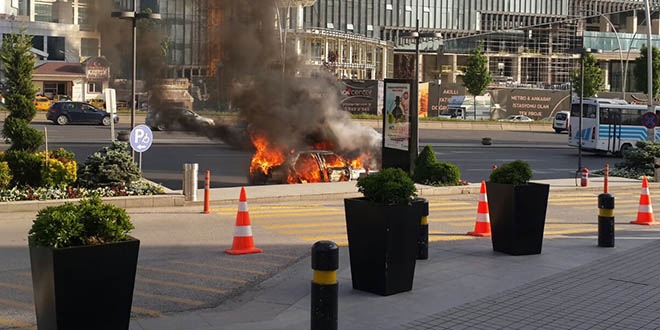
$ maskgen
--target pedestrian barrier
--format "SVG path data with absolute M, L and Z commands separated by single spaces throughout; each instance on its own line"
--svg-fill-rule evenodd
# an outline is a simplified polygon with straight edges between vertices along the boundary
M 603 193 L 598 196 L 598 205 L 599 209 L 598 224 L 598 247 L 614 247 L 615 243 L 615 235 L 614 226 L 615 222 L 614 213 L 614 209 L 615 197 L 608 193 Z
M 424 214 L 422 215 L 420 224 L 419 231 L 417 250 L 417 260 L 428 260 L 428 241 L 429 227 L 428 222 L 429 208 L 429 204 L 427 199 L 424 205 Z
M 630 224 L 649 225 L 654 225 L 658 224 L 654 222 L 653 208 L 652 208 L 647 178 L 643 177 L 641 194 L 640 195 L 637 217 L 636 221 L 631 221 Z
M 204 208 L 202 212 L 204 214 L 209 214 L 210 212 L 210 170 L 206 170 L 205 182 L 204 199 Z
M 257 253 L 261 253 L 263 249 L 256 248 L 254 244 L 248 208 L 246 193 L 243 186 L 240 193 L 238 209 L 236 220 L 235 234 L 234 235 L 232 248 L 226 250 L 226 253 L 234 255 Z
M 339 248 L 333 241 L 318 241 L 312 247 L 312 261 L 313 277 L 311 285 L 311 330 L 338 330 L 338 284 L 337 280 L 338 258 Z
M 474 231 L 468 232 L 468 235 L 483 237 L 491 237 L 491 230 L 489 214 L 488 202 L 485 181 L 482 181 L 481 186 L 476 220 L 475 227 Z

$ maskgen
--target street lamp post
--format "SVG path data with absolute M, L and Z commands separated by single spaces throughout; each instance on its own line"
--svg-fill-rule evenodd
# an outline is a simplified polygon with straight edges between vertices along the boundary
M 653 77 L 653 67 L 652 60 L 653 56 L 652 31 L 651 27 L 650 6 L 649 0 L 646 0 L 645 3 L 646 14 L 647 40 L 648 45 L 647 46 L 647 96 L 648 112 L 655 113 L 654 109 L 653 100 L 653 83 L 652 85 Z M 649 129 L 649 137 L 651 142 L 655 142 L 655 129 Z
M 123 19 L 128 19 L 132 21 L 132 70 L 131 111 L 131 131 L 135 126 L 136 100 L 135 98 L 136 94 L 136 60 L 137 56 L 136 52 L 137 26 L 137 21 L 144 18 L 149 19 L 161 19 L 161 15 L 157 13 L 139 13 L 137 10 L 137 0 L 133 0 L 133 10 L 131 11 L 112 12 L 111 17 Z
M 585 54 L 590 53 L 600 53 L 603 51 L 599 49 L 583 48 L 576 49 L 572 49 L 571 52 L 580 54 L 580 112 L 578 118 L 578 167 L 575 175 L 580 175 L 582 168 L 582 131 L 584 111 L 584 101 L 583 103 L 584 95 L 584 60 Z M 572 93 L 572 89 L 570 92 Z
M 414 76 L 415 82 L 413 85 L 414 91 L 413 89 L 411 100 L 412 105 L 409 111 L 410 121 L 410 129 L 409 133 L 410 137 L 410 172 L 413 173 L 414 169 L 414 164 L 418 155 L 419 149 L 419 111 L 418 107 L 419 97 L 419 76 L 420 66 L 419 61 L 420 53 L 419 48 L 420 38 L 442 38 L 442 34 L 435 32 L 420 32 L 419 27 L 419 18 L 416 21 L 416 27 L 415 31 L 407 33 L 401 35 L 402 38 L 410 38 L 415 39 L 415 72 Z

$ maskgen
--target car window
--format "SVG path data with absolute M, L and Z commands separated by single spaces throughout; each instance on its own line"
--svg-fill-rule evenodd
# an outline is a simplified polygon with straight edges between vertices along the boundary
M 75 108 L 75 104 L 73 103 L 65 103 L 63 109 L 67 111 L 73 111 Z
M 97 111 L 97 109 L 90 105 L 86 104 L 82 104 L 81 107 L 83 111 Z
M 345 163 L 341 158 L 334 154 L 321 154 L 324 159 L 325 164 L 329 167 L 346 167 Z

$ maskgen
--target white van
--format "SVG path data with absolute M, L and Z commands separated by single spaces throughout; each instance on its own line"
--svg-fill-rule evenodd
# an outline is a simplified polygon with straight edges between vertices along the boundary
M 555 115 L 554 117 L 552 126 L 556 133 L 560 133 L 563 131 L 568 131 L 569 127 L 570 117 L 570 112 L 568 111 L 558 111 Z

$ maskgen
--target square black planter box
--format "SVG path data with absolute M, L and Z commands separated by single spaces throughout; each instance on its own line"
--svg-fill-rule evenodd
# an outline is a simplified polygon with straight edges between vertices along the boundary
M 412 290 L 417 252 L 417 242 L 421 219 L 429 203 L 426 199 L 418 198 L 410 205 L 389 205 L 374 203 L 362 198 L 348 198 L 344 199 L 352 282 L 353 288 L 385 296 Z
M 129 326 L 140 240 L 135 240 L 92 246 L 81 246 L 56 249 L 45 247 L 29 247 L 37 323 L 39 330 L 128 330 Z
M 512 255 L 528 255 L 541 253 L 549 190 L 549 184 L 530 183 L 522 185 L 501 184 L 487 182 L 487 189 L 491 228 L 491 237 L 494 250 Z

